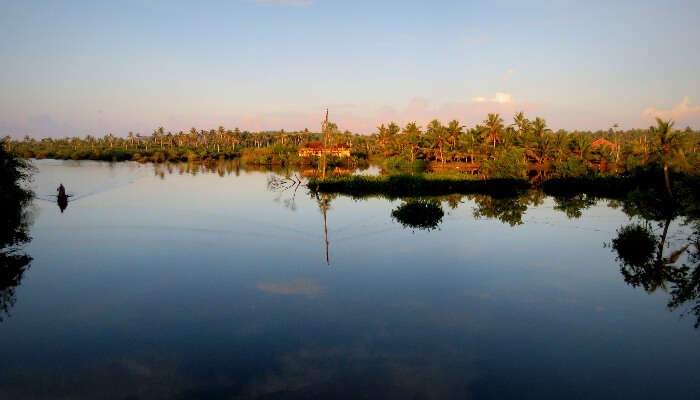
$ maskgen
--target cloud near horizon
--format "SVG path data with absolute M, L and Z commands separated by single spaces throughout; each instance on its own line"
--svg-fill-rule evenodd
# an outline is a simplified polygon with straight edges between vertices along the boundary
M 484 97 L 478 96 L 480 97 L 473 97 L 470 102 L 477 103 L 496 103 L 500 104 L 513 103 L 514 101 L 512 94 L 509 93 L 497 92 L 494 98 L 488 99 Z
M 679 124 L 694 126 L 700 125 L 700 106 L 690 106 L 691 100 L 689 96 L 684 96 L 680 103 L 676 105 L 670 110 L 658 110 L 653 107 L 648 107 L 642 111 L 642 117 L 648 121 L 653 121 L 654 118 L 658 117 L 665 120 L 672 120 Z
M 700 107 L 690 105 L 690 98 L 684 98 L 682 102 L 671 110 L 657 110 L 650 107 L 644 111 L 645 118 L 640 118 L 638 111 L 630 114 L 628 119 L 619 119 L 619 115 L 612 111 L 605 113 L 582 112 L 578 107 L 572 107 L 516 101 L 511 93 L 498 92 L 493 98 L 477 97 L 467 100 L 432 103 L 429 98 L 415 97 L 402 105 L 382 105 L 372 106 L 353 103 L 337 103 L 329 105 L 330 118 L 340 129 L 363 134 L 375 133 L 379 125 L 394 122 L 402 126 L 409 122 L 415 122 L 424 127 L 435 118 L 445 123 L 456 118 L 461 124 L 471 127 L 482 122 L 489 113 L 497 113 L 509 123 L 515 113 L 523 111 L 530 120 L 537 116 L 546 119 L 551 129 L 584 129 L 588 130 L 607 129 L 609 121 L 619 122 L 626 128 L 650 126 L 655 115 L 676 120 L 678 126 L 690 125 L 696 128 L 700 123 Z M 319 104 L 300 111 L 274 111 L 246 113 L 227 113 L 193 114 L 183 112 L 161 116 L 156 113 L 135 121 L 129 121 L 117 115 L 99 115 L 79 121 L 74 121 L 64 115 L 40 115 L 24 120 L 0 120 L 0 136 L 9 135 L 18 139 L 27 134 L 37 138 L 48 137 L 84 136 L 90 134 L 100 137 L 111 131 L 115 136 L 124 136 L 130 131 L 147 135 L 160 125 L 170 132 L 187 131 L 193 126 L 199 129 L 216 129 L 220 124 L 229 129 L 237 128 L 254 132 L 283 130 L 290 131 L 308 130 L 319 132 L 326 105 Z

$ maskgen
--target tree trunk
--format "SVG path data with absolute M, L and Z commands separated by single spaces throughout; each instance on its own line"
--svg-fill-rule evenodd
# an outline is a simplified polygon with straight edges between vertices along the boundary
M 666 161 L 664 161 L 664 171 L 665 183 L 667 191 L 669 198 L 673 198 L 668 169 L 668 165 Z
M 663 258 L 663 250 L 665 243 L 669 227 L 671 222 L 671 218 L 667 218 L 665 224 L 663 232 L 661 239 L 659 243 L 657 259 L 657 263 L 660 265 Z

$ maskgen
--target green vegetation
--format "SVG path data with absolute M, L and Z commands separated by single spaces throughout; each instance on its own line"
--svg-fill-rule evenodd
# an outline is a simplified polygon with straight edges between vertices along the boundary
M 683 131 L 675 130 L 673 122 L 658 119 L 655 126 L 645 129 L 621 130 L 614 127 L 604 131 L 551 131 L 542 117 L 529 120 L 519 112 L 508 125 L 499 114 L 490 114 L 482 123 L 468 129 L 455 120 L 445 125 L 437 120 L 431 121 L 424 129 L 412 121 L 402 128 L 395 123 L 381 124 L 373 135 L 361 135 L 339 130 L 336 124 L 330 122 L 324 130 L 327 145 L 347 144 L 351 150 L 351 159 L 328 159 L 328 166 L 355 166 L 370 159 L 391 174 L 444 173 L 474 176 L 482 179 L 523 178 L 538 181 L 554 178 L 578 178 L 594 176 L 624 176 L 640 168 L 657 165 L 669 173 L 696 174 L 700 169 L 700 132 L 687 128 Z M 299 157 L 298 152 L 306 143 L 322 141 L 322 134 L 308 131 L 287 132 L 283 130 L 254 133 L 237 129 L 232 130 L 221 127 L 206 131 L 191 128 L 188 132 L 167 132 L 161 127 L 144 136 L 130 132 L 124 137 L 117 137 L 110 133 L 100 138 L 93 136 L 37 140 L 28 136 L 21 140 L 4 139 L 11 153 L 27 158 L 40 158 L 151 161 L 155 162 L 183 160 L 200 161 L 241 157 L 246 163 L 264 165 L 318 165 L 315 157 Z
M 620 265 L 620 272 L 626 283 L 634 287 L 640 287 L 650 293 L 660 289 L 669 294 L 668 308 L 672 310 L 683 307 L 684 314 L 695 316 L 695 328 L 700 327 L 700 221 L 696 203 L 684 202 L 669 202 L 660 200 L 659 192 L 653 191 L 648 192 L 634 191 L 624 202 L 623 209 L 625 213 L 636 219 L 642 219 L 619 228 L 610 245 Z M 691 235 L 669 235 L 669 227 L 678 217 L 682 217 L 681 224 L 692 229 Z M 665 198 L 668 193 L 661 192 Z
M 0 142 L 0 204 L 3 204 L 0 208 L 0 321 L 13 305 L 15 301 L 15 294 L 14 290 L 19 284 L 32 259 L 30 256 L 21 252 L 21 246 L 30 240 L 28 233 L 30 219 L 26 209 L 32 199 L 32 193 L 22 187 L 22 184 L 30 178 L 31 166 L 22 160 L 5 151 L 4 144 Z

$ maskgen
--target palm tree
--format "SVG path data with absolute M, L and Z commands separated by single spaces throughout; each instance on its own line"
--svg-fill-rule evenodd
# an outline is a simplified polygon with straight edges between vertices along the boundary
M 520 136 L 526 133 L 527 133 L 530 124 L 529 120 L 524 117 L 524 113 L 521 111 L 514 116 L 514 123 L 511 125 L 517 127 L 517 135 Z
M 420 145 L 422 133 L 419 126 L 417 126 L 416 122 L 407 123 L 403 130 L 404 138 L 406 144 L 409 150 L 410 156 L 410 160 L 412 163 L 415 159 L 416 151 Z
M 558 131 L 553 138 L 554 152 L 556 156 L 556 161 L 562 161 L 566 157 L 569 146 L 569 138 L 565 131 Z
M 591 148 L 591 144 L 592 142 L 590 138 L 586 135 L 580 133 L 573 136 L 571 142 L 574 150 L 579 156 L 582 162 L 584 159 L 584 155 L 586 155 L 590 152 Z
M 673 156 L 682 150 L 682 137 L 680 132 L 673 130 L 674 122 L 670 120 L 664 121 L 660 118 L 656 117 L 657 127 L 650 126 L 649 130 L 654 136 L 655 143 L 657 147 L 657 152 L 662 160 L 666 187 L 669 198 L 673 198 L 668 169 L 668 162 Z
M 458 138 L 462 135 L 464 126 L 461 126 L 457 120 L 453 120 L 449 122 L 449 123 L 446 129 L 447 140 L 451 145 L 451 146 L 454 151 Z
M 504 126 L 503 121 L 498 114 L 488 113 L 488 119 L 482 121 L 485 125 L 482 135 L 488 142 L 492 142 L 494 150 L 497 142 L 501 141 L 501 137 Z
M 445 127 L 441 124 L 439 120 L 435 119 L 429 123 L 426 129 L 426 133 L 432 140 L 433 144 L 432 145 L 433 148 L 437 148 L 439 153 L 441 162 L 444 166 L 445 162 L 444 153 L 444 145 L 446 142 L 446 131 Z
M 196 128 L 194 127 L 192 127 L 189 132 L 190 140 L 194 143 L 196 149 L 198 147 L 199 139 L 199 134 Z
M 532 126 L 532 131 L 535 136 L 539 138 L 543 137 L 544 135 L 552 133 L 552 130 L 546 127 L 546 122 L 545 120 L 538 117 L 533 121 Z

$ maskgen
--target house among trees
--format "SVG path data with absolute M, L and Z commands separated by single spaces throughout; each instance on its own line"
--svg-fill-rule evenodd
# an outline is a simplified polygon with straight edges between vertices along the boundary
M 600 146 L 604 145 L 609 147 L 613 150 L 617 149 L 617 145 L 605 139 L 601 138 L 591 143 L 591 149 L 594 150 L 598 150 Z
M 335 146 L 326 146 L 321 142 L 308 142 L 299 148 L 298 155 L 301 157 L 310 157 L 314 156 L 319 157 L 323 155 L 331 155 L 342 158 L 346 157 L 350 157 L 351 149 L 347 144 L 343 143 L 339 144 Z

